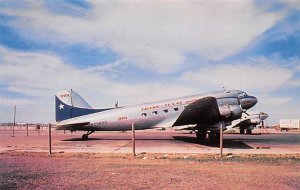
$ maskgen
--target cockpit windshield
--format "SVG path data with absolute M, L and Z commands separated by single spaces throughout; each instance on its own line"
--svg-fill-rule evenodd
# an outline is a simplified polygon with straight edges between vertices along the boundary
M 238 95 L 239 98 L 244 98 L 248 95 L 244 92 L 240 92 Z

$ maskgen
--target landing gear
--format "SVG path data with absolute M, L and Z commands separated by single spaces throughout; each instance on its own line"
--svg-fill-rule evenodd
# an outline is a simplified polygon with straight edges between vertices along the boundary
M 87 134 L 83 134 L 82 136 L 82 140 L 88 140 L 88 135 Z
M 196 133 L 196 135 L 198 142 L 202 144 L 202 142 L 203 144 L 206 138 L 207 130 L 197 130 Z
M 245 132 L 245 131 L 242 127 L 240 130 L 240 134 L 244 134 Z
M 252 134 L 252 130 L 251 129 L 247 129 L 246 132 L 248 134 Z
M 211 143 L 216 143 L 220 141 L 220 132 L 215 130 L 213 130 L 208 133 L 208 141 Z M 201 130 L 196 130 L 195 133 L 196 131 L 196 136 L 199 143 L 202 144 L 205 142 L 207 134 L 207 130 L 203 130 L 203 129 Z
M 220 141 L 220 133 L 217 131 L 211 131 L 209 134 L 209 141 L 212 143 L 216 142 L 216 143 Z
M 88 140 L 88 136 L 96 131 L 88 131 L 87 134 L 83 134 L 82 136 L 82 140 Z

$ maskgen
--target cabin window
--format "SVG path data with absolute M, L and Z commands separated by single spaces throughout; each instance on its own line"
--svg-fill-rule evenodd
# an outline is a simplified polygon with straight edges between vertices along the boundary
M 164 111 L 163 109 L 164 113 L 168 113 L 168 109 L 164 109 Z
M 180 108 L 176 107 L 175 106 L 174 111 L 178 111 L 179 109 Z
M 142 116 L 147 116 L 147 113 L 142 113 Z
M 159 113 L 157 111 L 153 111 L 152 114 L 155 115 Z

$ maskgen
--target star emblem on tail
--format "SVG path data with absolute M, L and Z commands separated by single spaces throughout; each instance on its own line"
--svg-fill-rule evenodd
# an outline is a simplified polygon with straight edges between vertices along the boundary
M 59 109 L 63 109 L 64 107 L 63 103 L 62 105 L 61 103 L 59 106 Z

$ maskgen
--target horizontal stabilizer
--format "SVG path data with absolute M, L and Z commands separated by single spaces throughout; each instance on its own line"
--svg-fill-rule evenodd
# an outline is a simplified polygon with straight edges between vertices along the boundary
M 87 125 L 91 122 L 81 122 L 83 123 L 79 123 L 63 124 L 58 124 L 56 127 L 57 130 L 76 130 L 76 128 L 82 128 L 82 127 Z

